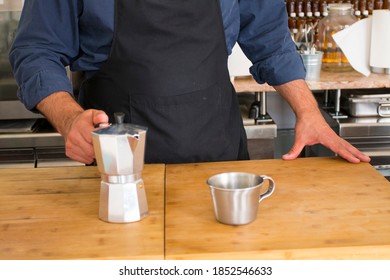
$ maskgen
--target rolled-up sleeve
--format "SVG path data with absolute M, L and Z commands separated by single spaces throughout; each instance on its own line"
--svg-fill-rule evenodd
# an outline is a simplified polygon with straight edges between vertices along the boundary
M 77 0 L 67 1 L 58 1 L 31 0 L 25 2 L 21 18 L 14 42 L 10 50 L 9 57 L 15 78 L 18 85 L 18 96 L 28 110 L 34 110 L 35 106 L 43 99 L 54 92 L 61 91 L 65 91 L 72 94 L 72 87 L 64 66 L 69 65 L 72 59 L 77 56 L 79 49 L 77 15 L 78 13 Z
M 273 86 L 283 84 L 293 80 L 301 79 L 305 79 L 305 69 L 301 58 L 297 51 L 294 43 L 291 38 L 287 21 L 288 19 L 286 9 L 283 0 L 239 0 L 240 10 L 240 34 L 238 39 L 241 49 L 254 65 L 250 68 L 250 72 L 258 83 L 267 83 Z

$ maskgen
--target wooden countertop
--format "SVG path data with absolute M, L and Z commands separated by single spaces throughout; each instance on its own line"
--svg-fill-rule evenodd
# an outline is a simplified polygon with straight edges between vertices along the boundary
M 166 259 L 390 259 L 390 183 L 368 163 L 352 164 L 337 158 L 303 158 L 292 161 L 272 160 L 166 165 L 166 239 L 165 243 Z M 260 203 L 259 212 L 256 221 L 248 225 L 232 226 L 221 224 L 215 220 L 209 188 L 206 183 L 207 178 L 214 174 L 228 171 L 244 171 L 268 175 L 274 178 L 276 185 L 275 193 Z
M 390 259 L 390 183 L 369 164 L 351 164 L 337 158 L 304 158 L 291 161 L 267 160 L 168 165 L 145 165 L 144 177 L 151 216 L 139 222 L 126 224 L 109 224 L 98 219 L 100 177 L 96 167 L 40 168 L 34 169 L 0 169 L 0 259 L 201 259 Z M 273 195 L 260 203 L 258 216 L 255 222 L 242 226 L 227 226 L 215 221 L 209 189 L 205 181 L 213 174 L 226 171 L 248 171 L 272 176 L 276 182 L 276 189 Z
M 120 224 L 107 223 L 98 219 L 100 183 L 100 175 L 96 167 L 37 168 L 33 169 L 0 169 L 0 259 L 151 259 L 164 259 L 164 165 L 146 165 L 143 174 L 150 212 L 148 217 L 136 223 Z
M 321 71 L 320 77 L 320 81 L 307 81 L 308 85 L 311 90 L 321 90 L 344 89 L 351 89 L 374 88 L 390 88 L 390 75 L 384 74 L 372 74 L 367 77 L 355 71 L 342 73 L 335 73 L 331 72 Z M 237 92 L 250 92 L 275 91 L 275 89 L 267 84 L 259 84 L 250 76 L 245 77 L 236 77 L 233 82 L 233 84 Z

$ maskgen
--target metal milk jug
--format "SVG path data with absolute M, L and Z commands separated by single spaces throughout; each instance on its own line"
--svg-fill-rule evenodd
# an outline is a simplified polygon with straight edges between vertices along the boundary
M 120 113 L 115 113 L 116 124 L 92 132 L 95 155 L 98 168 L 102 178 L 100 192 L 99 218 L 104 221 L 115 223 L 125 223 L 139 221 L 148 215 L 148 207 L 142 174 L 144 162 L 144 158 L 146 134 L 146 128 L 136 125 L 127 123 L 123 123 L 124 118 L 124 114 Z

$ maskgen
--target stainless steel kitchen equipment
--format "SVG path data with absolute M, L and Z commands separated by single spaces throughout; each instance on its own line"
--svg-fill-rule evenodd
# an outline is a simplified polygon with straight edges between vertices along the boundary
M 19 100 L 17 96 L 17 92 L 18 88 L 15 79 L 13 78 L 11 66 L 8 59 L 8 54 L 15 35 L 24 1 L 22 0 L 2 0 L 0 3 L 0 168 L 64 166 L 78 166 L 83 164 L 73 161 L 66 157 L 63 138 L 46 120 L 42 115 L 30 112 L 24 106 Z
M 93 137 L 93 143 L 97 164 L 102 177 L 100 192 L 99 218 L 106 222 L 121 223 L 125 223 L 138 221 L 144 218 L 148 215 L 148 207 L 142 174 L 144 163 L 144 158 L 146 134 L 146 128 L 128 123 L 123 123 L 124 114 L 115 113 L 116 124 L 97 130 L 92 133 Z
M 355 89 L 353 90 L 344 90 L 338 94 L 330 94 L 329 104 L 326 100 L 327 105 L 322 108 L 324 116 L 328 123 L 335 131 L 338 135 L 349 142 L 363 152 L 371 157 L 371 164 L 390 181 L 390 116 L 387 107 L 387 103 L 390 103 L 390 89 Z M 306 148 L 306 155 L 312 156 L 335 155 L 328 149 L 318 145 Z M 319 94 L 319 104 L 324 104 L 323 100 Z M 335 107 L 339 107 L 340 111 L 335 115 Z M 343 117 L 338 119 L 338 115 Z M 334 105 L 339 103 L 341 105 Z
M 24 0 L 2 0 L 0 3 L 0 81 L 12 78 L 11 68 L 8 59 L 8 52 L 13 41 L 15 33 L 19 20 Z
M 274 121 L 267 112 L 267 92 L 240 92 L 238 95 L 239 102 L 245 130 L 247 135 L 247 141 L 250 159 L 257 159 L 274 158 L 275 140 L 277 133 L 277 128 Z M 247 58 L 238 44 L 235 44 L 228 59 L 228 70 L 233 83 L 235 79 L 245 78 L 251 75 L 249 69 L 252 65 L 252 62 Z
M 269 159 L 274 158 L 275 146 L 275 139 L 277 136 L 277 126 L 267 111 L 267 93 L 263 92 L 254 92 L 256 93 L 247 92 L 245 93 L 239 93 L 238 96 L 244 126 L 247 136 L 247 142 L 250 159 Z
M 13 41 L 20 17 L 23 4 L 24 1 L 20 0 L 4 0 L 0 2 L 0 120 L 23 119 L 30 119 L 28 118 L 36 119 L 38 115 L 32 113 L 25 109 L 17 97 L 17 86 L 13 76 L 11 66 L 9 62 L 8 55 L 10 49 Z M 1 123 L 0 128 L 1 130 Z
M 341 106 L 350 116 L 355 117 L 390 117 L 390 90 L 386 89 L 375 90 L 375 95 L 368 90 L 364 90 L 344 91 L 341 96 Z
M 226 172 L 214 175 L 207 180 L 207 184 L 209 185 L 213 203 L 215 216 L 218 221 L 224 224 L 235 225 L 243 225 L 253 222 L 256 218 L 260 201 L 270 196 L 274 191 L 275 183 L 273 179 L 269 176 L 243 172 Z M 268 185 L 266 190 L 261 189 L 264 181 L 268 181 Z

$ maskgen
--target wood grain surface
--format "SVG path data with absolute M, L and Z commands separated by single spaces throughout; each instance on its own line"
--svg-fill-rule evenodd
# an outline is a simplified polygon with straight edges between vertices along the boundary
M 164 223 L 164 165 L 145 165 L 144 177 L 151 216 L 139 222 L 126 224 L 111 224 L 98 220 L 98 211 L 100 178 L 96 167 L 43 168 L 39 169 L 0 169 L 0 259 L 164 259 L 257 259 L 390 259 L 390 183 L 369 164 L 351 164 L 337 158 L 306 158 L 292 161 L 270 160 L 167 165 L 165 183 L 165 228 Z M 256 221 L 248 225 L 240 226 L 223 225 L 215 220 L 209 188 L 206 184 L 207 177 L 225 171 L 243 171 L 269 175 L 275 179 L 276 187 L 274 194 L 261 202 Z
M 386 74 L 372 74 L 367 77 L 355 71 L 342 73 L 321 71 L 320 77 L 320 81 L 306 81 L 311 90 L 326 90 L 347 89 L 382 88 L 390 88 L 390 75 Z M 267 84 L 258 84 L 250 75 L 245 77 L 236 77 L 233 82 L 236 92 L 251 92 L 274 91 L 276 90 Z
M 98 219 L 100 183 L 100 175 L 96 167 L 37 168 L 33 169 L 0 169 L 0 259 L 149 259 L 164 259 L 164 165 L 146 165 L 143 175 L 149 207 L 149 216 L 139 222 L 123 224 L 106 223 Z
M 338 158 L 303 158 L 291 161 L 272 160 L 166 165 L 166 259 L 390 259 L 390 183 L 368 163 L 352 164 Z M 229 171 L 243 171 L 272 176 L 276 184 L 275 192 L 268 198 L 261 201 L 257 218 L 252 224 L 239 226 L 225 225 L 217 222 L 214 216 L 210 191 L 206 183 L 207 178 L 215 174 Z

